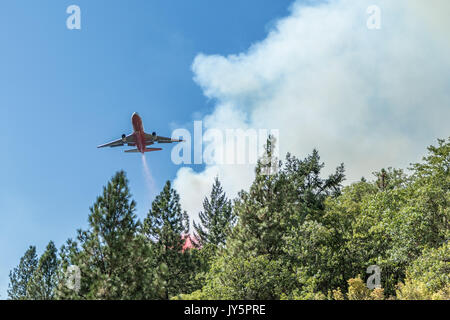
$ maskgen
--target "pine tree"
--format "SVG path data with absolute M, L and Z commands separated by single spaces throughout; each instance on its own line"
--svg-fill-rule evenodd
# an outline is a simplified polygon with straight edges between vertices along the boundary
M 57 250 L 53 242 L 54 241 L 50 241 L 46 248 L 46 250 L 40 258 L 37 268 L 34 272 L 33 275 L 28 284 L 27 291 L 27 299 L 34 300 L 51 300 L 55 298 L 55 294 L 57 282 L 57 271 L 58 265 L 57 254 Z
M 155 199 L 152 204 L 152 207 L 144 221 L 142 233 L 146 237 L 155 258 L 156 266 L 163 264 L 168 267 L 168 273 L 163 278 L 166 284 L 164 295 L 164 299 L 183 293 L 188 293 L 192 290 L 191 283 L 195 264 L 189 251 L 183 252 L 184 237 L 189 231 L 189 223 L 187 213 L 181 209 L 179 194 L 171 187 L 170 181 L 167 181 L 161 193 Z
M 227 241 L 226 249 L 213 263 L 206 279 L 205 293 L 213 298 L 250 299 L 279 299 L 283 294 L 287 297 L 293 297 L 294 290 L 300 290 L 296 296 L 303 297 L 314 296 L 314 275 L 307 274 L 308 278 L 304 278 L 305 274 L 298 256 L 299 249 L 310 243 L 313 239 L 305 239 L 298 241 L 299 237 L 305 238 L 303 231 L 309 231 L 302 227 L 306 221 L 320 227 L 319 219 L 323 216 L 325 208 L 325 199 L 329 196 L 336 196 L 340 193 L 341 183 L 344 178 L 342 165 L 337 168 L 334 174 L 325 179 L 319 175 L 323 165 L 316 150 L 302 161 L 288 154 L 284 166 L 277 160 L 273 151 L 275 141 L 269 136 L 264 157 L 257 163 L 255 179 L 248 192 L 241 191 L 234 205 L 234 210 L 238 217 L 238 222 Z M 313 256 L 317 254 L 313 249 L 309 254 Z M 291 247 L 297 247 L 294 252 Z
M 19 265 L 11 271 L 9 275 L 10 281 L 9 287 L 7 292 L 8 294 L 8 298 L 12 300 L 19 300 L 26 299 L 27 294 L 27 290 L 28 284 L 33 274 L 36 269 L 38 264 L 38 260 L 35 246 L 30 246 L 27 250 L 24 255 L 20 260 Z
M 375 183 L 380 191 L 385 191 L 406 186 L 407 178 L 402 169 L 398 169 L 390 167 L 387 170 L 383 168 L 380 172 L 374 172 L 372 173 L 377 179 Z
M 216 176 L 212 189 L 209 200 L 206 196 L 203 203 L 204 212 L 203 210 L 199 214 L 200 223 L 198 225 L 194 220 L 195 237 L 200 245 L 211 244 L 215 246 L 225 245 L 226 239 L 230 231 L 236 220 L 236 216 L 233 214 L 231 201 L 227 199 L 225 192 L 223 190 L 218 178 Z
M 238 217 L 239 221 L 228 242 L 228 248 L 237 255 L 262 255 L 267 254 L 275 258 L 281 251 L 281 239 L 287 228 L 286 219 L 289 215 L 289 207 L 286 207 L 288 194 L 285 189 L 287 182 L 286 177 L 280 173 L 278 169 L 280 165 L 279 160 L 274 157 L 273 150 L 275 142 L 273 137 L 268 138 L 264 155 L 258 162 L 255 171 L 255 179 L 250 188 L 249 192 L 241 191 L 236 199 L 234 209 Z
M 143 238 L 137 234 L 139 223 L 136 219 L 135 211 L 136 203 L 131 198 L 125 173 L 120 170 L 103 189 L 103 195 L 98 197 L 96 203 L 90 209 L 91 213 L 88 218 L 89 224 L 89 229 L 85 231 L 79 230 L 78 235 L 78 243 L 70 241 L 61 249 L 63 270 L 59 287 L 59 297 L 75 299 L 79 298 L 90 299 L 151 299 L 157 297 L 158 291 L 161 284 L 158 280 L 159 270 L 149 268 L 151 256 Z M 81 287 L 79 292 L 73 292 L 64 285 L 64 273 L 68 265 L 77 265 L 81 271 Z

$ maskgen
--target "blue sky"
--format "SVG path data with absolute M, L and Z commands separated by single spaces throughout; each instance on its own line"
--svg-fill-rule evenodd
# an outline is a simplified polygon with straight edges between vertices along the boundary
M 2 0 L 0 6 L 0 135 L 2 141 L 0 197 L 0 298 L 5 299 L 9 272 L 17 263 L 29 245 L 36 245 L 40 254 L 50 239 L 60 247 L 66 239 L 75 235 L 76 229 L 86 227 L 89 208 L 108 180 L 117 170 L 124 169 L 128 175 L 131 191 L 138 204 L 138 217 L 145 216 L 153 197 L 146 186 L 139 155 L 124 154 L 121 150 L 108 149 L 98 150 L 96 146 L 131 131 L 130 116 L 136 110 L 143 118 L 146 131 L 168 136 L 176 126 L 191 129 L 192 121 L 211 111 L 214 103 L 204 97 L 201 88 L 194 82 L 191 67 L 193 60 L 198 53 L 226 55 L 243 51 L 253 43 L 264 38 L 274 20 L 288 14 L 290 0 L 216 0 L 169 1 L 157 0 L 109 1 Z M 169 179 L 173 179 L 178 169 L 170 160 L 170 145 L 164 151 L 150 154 L 147 159 L 158 189 Z M 66 8 L 73 4 L 80 6 L 82 15 L 82 30 L 68 30 L 66 26 Z
M 156 188 L 148 188 L 139 154 L 124 154 L 121 149 L 97 149 L 96 146 L 131 132 L 130 116 L 137 111 L 142 116 L 146 131 L 169 137 L 175 128 L 192 129 L 194 120 L 203 120 L 204 130 L 222 128 L 279 129 L 280 156 L 288 152 L 302 159 L 316 147 L 325 163 L 324 175 L 344 161 L 348 184 L 385 167 L 407 168 L 410 163 L 419 161 L 429 145 L 449 136 L 450 99 L 450 47 L 448 40 L 450 1 L 436 0 L 433 6 L 422 0 L 324 0 L 249 0 L 115 0 L 1 0 L 0 5 L 0 138 L 2 142 L 0 161 L 0 298 L 6 298 L 9 271 L 15 266 L 29 245 L 36 245 L 40 255 L 50 239 L 59 247 L 80 228 L 86 228 L 89 208 L 113 174 L 120 169 L 127 171 L 131 191 L 138 205 L 137 216 L 142 219 L 146 214 L 155 195 L 169 179 L 180 194 L 182 207 L 195 219 L 215 176 L 219 177 L 228 196 L 234 197 L 239 190 L 249 188 L 254 176 L 252 167 L 213 162 L 206 165 L 176 166 L 171 161 L 171 146 L 165 146 L 163 151 L 147 154 L 147 160 Z M 74 4 L 81 8 L 82 30 L 66 29 L 67 7 Z M 379 28 L 369 28 L 367 8 L 375 4 L 378 10 Z M 223 142 L 212 144 L 228 153 L 233 150 Z

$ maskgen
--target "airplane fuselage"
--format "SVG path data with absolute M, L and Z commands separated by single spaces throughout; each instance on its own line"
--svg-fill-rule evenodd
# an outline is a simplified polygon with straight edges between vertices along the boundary
M 134 129 L 133 135 L 135 136 L 136 142 L 136 146 L 139 151 L 139 152 L 144 153 L 146 148 L 145 138 L 145 134 L 141 117 L 136 113 L 135 112 L 132 116 L 132 121 L 133 131 Z
M 126 145 L 136 147 L 135 149 L 126 150 L 123 152 L 130 153 L 144 153 L 148 152 L 159 151 L 163 148 L 153 147 L 148 147 L 156 143 L 165 143 L 182 142 L 183 140 L 159 136 L 154 132 L 151 134 L 145 133 L 142 120 L 138 113 L 134 112 L 131 118 L 133 130 L 133 132 L 127 136 L 126 134 L 123 134 L 121 138 L 102 145 L 97 146 L 97 148 L 112 147 L 118 147 Z

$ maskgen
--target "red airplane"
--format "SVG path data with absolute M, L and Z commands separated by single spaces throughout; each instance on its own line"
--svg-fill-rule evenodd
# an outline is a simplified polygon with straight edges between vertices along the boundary
M 134 132 L 128 135 L 123 134 L 121 139 L 116 140 L 99 146 L 96 148 L 111 147 L 117 147 L 126 145 L 131 146 L 137 147 L 137 149 L 125 150 L 125 152 L 131 152 L 135 153 L 140 152 L 142 153 L 162 150 L 162 148 L 148 148 L 147 146 L 154 144 L 155 142 L 162 143 L 183 142 L 184 140 L 173 139 L 165 137 L 157 136 L 155 132 L 148 134 L 144 132 L 144 130 L 141 117 L 135 112 L 132 116 L 132 124 Z

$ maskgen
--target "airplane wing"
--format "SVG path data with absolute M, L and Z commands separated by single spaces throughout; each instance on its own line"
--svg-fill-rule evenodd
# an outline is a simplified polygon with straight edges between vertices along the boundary
M 185 140 L 174 139 L 166 137 L 159 136 L 150 134 L 145 134 L 146 144 L 149 145 L 150 145 L 156 142 L 159 143 L 169 143 L 178 142 L 182 142 Z
M 157 142 L 160 143 L 168 143 L 179 142 L 183 142 L 183 140 L 175 139 L 159 136 L 157 136 Z
M 134 134 L 128 134 L 130 135 L 126 136 L 125 135 L 120 139 L 115 140 L 105 144 L 97 146 L 97 148 L 110 147 L 115 147 L 124 146 L 125 144 L 132 145 L 136 142 Z

